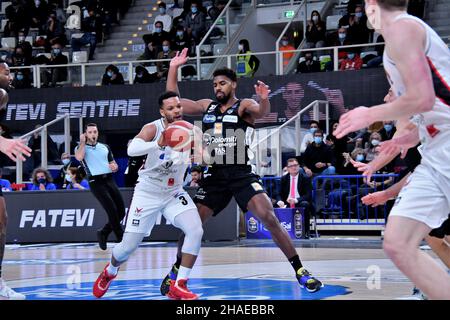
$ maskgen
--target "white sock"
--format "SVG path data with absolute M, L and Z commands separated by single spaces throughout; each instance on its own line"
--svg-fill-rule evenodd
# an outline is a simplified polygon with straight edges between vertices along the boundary
M 112 262 L 110 262 L 108 267 L 107 269 L 107 273 L 112 276 L 116 276 L 118 272 L 119 268 L 120 267 L 114 267 L 112 264 Z
M 177 282 L 181 279 L 188 279 L 191 271 L 192 269 L 181 266 L 180 265 L 179 271 L 178 269 Z

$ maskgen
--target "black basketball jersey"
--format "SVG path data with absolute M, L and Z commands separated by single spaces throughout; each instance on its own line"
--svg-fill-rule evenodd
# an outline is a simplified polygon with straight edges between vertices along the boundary
M 205 159 L 206 163 L 212 165 L 249 165 L 249 147 L 254 134 L 254 126 L 244 120 L 239 115 L 238 111 L 242 100 L 238 100 L 235 104 L 222 113 L 218 102 L 212 102 L 206 111 L 203 115 L 202 124 L 203 128 L 203 137 L 208 155 Z

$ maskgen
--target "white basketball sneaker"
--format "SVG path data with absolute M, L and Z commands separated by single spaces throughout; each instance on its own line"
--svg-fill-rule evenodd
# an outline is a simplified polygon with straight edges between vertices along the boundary
M 2 278 L 0 278 L 0 300 L 24 300 L 26 299 L 25 295 L 22 294 L 14 291 L 14 290 L 8 287 Z

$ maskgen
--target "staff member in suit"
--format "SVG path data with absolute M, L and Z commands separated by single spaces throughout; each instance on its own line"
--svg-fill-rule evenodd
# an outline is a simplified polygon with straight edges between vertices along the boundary
M 311 213 L 313 213 L 314 209 L 311 202 L 312 186 L 310 178 L 300 173 L 300 167 L 297 159 L 291 157 L 287 162 L 287 167 L 288 173 L 281 178 L 281 186 L 280 191 L 276 198 L 278 207 L 283 208 L 287 207 L 294 208 L 304 208 L 305 233 L 305 237 L 309 239 L 309 221 Z
M 123 230 L 121 225 L 121 221 L 125 215 L 125 206 L 120 192 L 113 178 L 112 173 L 118 171 L 118 166 L 114 159 L 110 148 L 108 145 L 98 142 L 98 129 L 96 124 L 91 123 L 86 126 L 85 133 L 80 135 L 80 143 L 75 149 L 75 158 L 82 163 L 85 169 L 89 183 L 90 190 L 101 204 L 108 216 L 109 222 L 101 229 L 97 231 L 97 235 L 100 247 L 103 251 L 107 249 L 107 240 L 110 233 L 114 232 L 118 242 L 121 242 L 123 235 Z

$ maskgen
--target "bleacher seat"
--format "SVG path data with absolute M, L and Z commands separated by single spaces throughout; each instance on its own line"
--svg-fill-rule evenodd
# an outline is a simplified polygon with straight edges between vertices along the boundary
M 332 59 L 330 55 L 323 55 L 319 57 L 319 59 L 321 67 L 321 71 L 324 71 L 325 69 L 325 67 L 327 63 L 332 61 Z
M 2 19 L 1 22 L 1 29 L 0 31 L 3 32 L 4 32 L 5 27 L 9 20 L 7 19 Z
M 225 44 L 215 44 L 213 47 L 213 54 L 215 55 L 219 55 L 223 54 L 224 49 L 228 46 Z
M 78 52 L 73 52 L 72 57 L 72 62 L 75 63 L 84 63 L 88 62 L 88 56 L 86 51 L 76 51 Z
M 44 55 L 45 56 L 49 59 L 51 58 L 51 53 L 39 53 L 38 52 L 37 57 Z
M 157 72 L 157 67 L 155 66 L 147 66 L 146 68 L 149 73 L 153 73 Z
M 16 38 L 14 37 L 6 37 L 1 39 L 1 44 L 2 48 L 9 48 L 14 49 L 16 46 Z
M 73 33 L 71 36 L 71 38 L 80 38 L 85 34 L 83 33 Z
M 1 4 L 1 8 L 0 13 L 1 15 L 5 15 L 5 10 L 10 4 L 11 6 L 11 2 L 2 2 Z
M 378 52 L 376 51 L 364 51 L 366 52 L 361 52 L 360 57 L 362 58 L 360 59 L 364 59 L 367 55 L 373 55 L 378 56 Z
M 62 52 L 62 54 L 66 56 L 68 60 L 69 63 L 70 61 L 70 53 L 68 52 Z
M 211 47 L 211 45 L 203 45 L 201 46 L 200 47 L 200 52 L 203 51 L 206 53 L 210 53 L 212 52 Z
M 33 44 L 34 40 L 33 36 L 27 36 L 25 39 L 25 41 L 31 43 L 29 44 Z
M 340 15 L 329 15 L 331 16 L 327 16 L 326 23 L 326 27 L 327 31 L 337 30 L 338 28 L 339 20 L 343 17 Z

